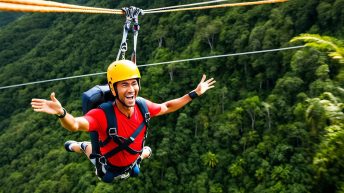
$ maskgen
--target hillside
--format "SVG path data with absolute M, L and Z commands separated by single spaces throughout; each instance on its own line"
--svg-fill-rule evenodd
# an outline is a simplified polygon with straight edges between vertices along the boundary
M 152 119 L 147 142 L 153 150 L 153 156 L 141 164 L 141 176 L 112 184 L 106 184 L 99 181 L 94 174 L 93 168 L 85 156 L 69 153 L 64 150 L 63 145 L 66 140 L 88 140 L 88 133 L 71 133 L 61 127 L 56 117 L 33 112 L 30 105 L 31 98 L 48 98 L 53 91 L 67 111 L 76 116 L 81 116 L 81 94 L 95 85 L 106 83 L 106 75 L 93 76 L 64 80 L 0 90 L 0 183 L 0 192 L 103 192 L 213 192 L 298 192 L 343 192 L 344 138 L 343 127 L 344 75 L 343 64 L 328 57 L 326 52 L 306 47 L 292 50 L 245 55 L 145 67 L 140 68 L 142 76 L 142 87 L 141 96 L 160 103 L 183 95 L 196 87 L 203 74 L 216 79 L 216 87 L 181 110 L 166 116 Z M 140 29 L 137 51 L 138 65 L 214 55 L 264 50 L 300 45 L 304 42 L 289 43 L 293 37 L 306 33 L 328 36 L 344 41 L 344 0 L 311 1 L 292 0 L 286 3 L 267 5 L 140 15 Z M 122 37 L 124 17 L 117 15 L 62 13 L 43 13 L 7 14 L 3 11 L 0 15 L 0 86 L 4 86 L 100 72 L 105 72 L 109 64 L 115 60 Z M 144 1 L 140 0 L 124 1 L 79 1 L 65 1 L 66 2 L 82 5 L 112 8 L 134 5 L 144 9 L 196 2 L 192 1 Z M 326 100 L 327 104 L 340 108 L 330 112 L 321 104 Z M 128 46 L 132 48 L 132 32 L 128 37 Z M 132 52 L 129 48 L 127 56 Z

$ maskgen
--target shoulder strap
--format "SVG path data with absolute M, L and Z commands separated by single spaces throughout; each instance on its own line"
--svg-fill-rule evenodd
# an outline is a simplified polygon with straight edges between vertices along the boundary
M 144 147 L 144 144 L 148 134 L 149 124 L 150 119 L 150 115 L 147 104 L 145 99 L 141 97 L 137 97 L 136 99 L 136 103 L 137 103 L 141 113 L 144 119 L 144 121 L 141 125 L 143 124 L 146 125 L 146 128 L 144 136 L 144 140 L 142 142 L 142 147 Z M 141 129 L 140 131 L 136 130 L 136 132 L 141 132 Z M 140 133 L 136 133 L 137 136 Z
M 136 99 L 136 103 L 137 103 L 141 113 L 144 119 L 146 125 L 147 127 L 150 120 L 150 115 L 146 101 L 146 100 L 141 97 L 137 97 Z
M 99 105 L 99 109 L 100 107 L 104 112 L 106 116 L 108 127 L 109 128 L 117 128 L 117 122 L 113 108 L 112 102 L 108 101 L 110 102 L 106 102 Z M 100 154 L 100 146 L 103 146 L 104 141 L 103 143 L 100 143 L 99 139 L 99 135 L 97 131 L 92 131 L 94 132 L 90 132 L 90 135 L 92 147 L 92 154 L 96 155 Z M 110 141 L 108 140 L 106 143 L 107 143 Z
M 99 104 L 99 108 L 103 110 L 106 116 L 107 124 L 107 133 L 117 133 L 117 120 L 113 105 L 111 101 L 103 103 L 100 106 Z M 109 137 L 104 141 L 99 143 L 101 144 L 98 144 L 102 147 L 104 146 L 111 141 L 111 138 Z
M 99 107 L 100 108 L 104 111 L 106 116 L 107 122 L 108 129 L 109 128 L 117 128 L 117 121 L 114 109 L 112 102 L 109 101 L 109 102 L 102 103 Z

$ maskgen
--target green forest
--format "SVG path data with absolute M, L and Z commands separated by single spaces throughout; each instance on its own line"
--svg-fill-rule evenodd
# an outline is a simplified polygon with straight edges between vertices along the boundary
M 265 50 L 295 46 L 305 46 L 295 49 L 233 56 L 153 66 L 141 67 L 142 85 L 141 96 L 159 104 L 184 95 L 195 88 L 204 74 L 217 80 L 215 87 L 176 112 L 152 119 L 146 143 L 153 151 L 152 157 L 142 162 L 140 176 L 109 184 L 99 181 L 94 172 L 94 167 L 84 155 L 66 152 L 63 145 L 66 140 L 88 141 L 90 135 L 86 132 L 70 132 L 62 128 L 56 116 L 33 112 L 30 103 L 32 98 L 49 98 L 51 92 L 55 92 L 57 98 L 68 112 L 75 116 L 82 116 L 81 94 L 96 85 L 106 84 L 106 75 L 90 76 L 10 88 L 0 89 L 0 193 L 92 193 L 121 193 L 125 192 L 152 193 L 315 193 L 344 192 L 344 0 L 290 0 L 284 3 L 150 14 L 139 16 L 140 27 L 137 49 L 137 65 L 209 56 Z M 0 12 L 0 87 L 44 80 L 105 72 L 109 64 L 115 60 L 120 46 L 125 17 L 121 15 L 68 13 L 28 13 Z M 59 2 L 79 5 L 115 9 L 131 6 L 145 9 L 200 2 L 196 0 L 175 1 L 159 0 L 115 0 L 64 0 Z M 132 32 L 128 36 L 128 59 L 133 47 Z

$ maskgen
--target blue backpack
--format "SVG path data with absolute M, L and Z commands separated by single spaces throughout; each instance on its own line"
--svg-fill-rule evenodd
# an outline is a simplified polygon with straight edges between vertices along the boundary
M 90 160 L 95 164 L 96 168 L 96 173 L 99 178 L 106 182 L 111 182 L 115 179 L 122 179 L 126 178 L 130 176 L 137 176 L 139 173 L 140 155 L 135 162 L 130 165 L 126 167 L 118 167 L 111 164 L 107 162 L 107 159 L 122 151 L 126 151 L 132 154 L 141 154 L 143 150 L 137 151 L 129 147 L 130 144 L 134 142 L 135 138 L 140 134 L 146 125 L 145 139 L 144 137 L 143 144 L 147 135 L 148 123 L 150 119 L 150 115 L 145 99 L 138 97 L 136 98 L 136 102 L 144 119 L 144 120 L 131 136 L 128 138 L 124 138 L 117 135 L 118 132 L 117 121 L 113 106 L 115 99 L 110 90 L 108 85 L 97 85 L 82 94 L 82 106 L 83 114 L 85 114 L 90 110 L 94 108 L 98 108 L 102 109 L 105 113 L 108 127 L 107 132 L 108 135 L 106 140 L 100 142 L 98 132 L 90 132 L 90 136 L 92 145 L 92 153 L 90 156 Z M 100 147 L 106 146 L 111 140 L 118 144 L 116 148 L 102 155 L 100 151 Z

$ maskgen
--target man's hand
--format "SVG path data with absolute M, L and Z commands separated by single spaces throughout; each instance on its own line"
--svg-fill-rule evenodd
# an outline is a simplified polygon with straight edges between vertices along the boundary
M 195 91 L 198 95 L 199 96 L 206 92 L 208 90 L 216 86 L 214 86 L 214 85 L 216 81 L 215 82 L 214 78 L 209 78 L 211 79 L 206 80 L 206 76 L 204 73 L 200 82 L 195 90 Z
M 39 99 L 32 99 L 31 104 L 32 107 L 35 112 L 41 112 L 49 114 L 57 115 L 57 114 L 61 115 L 64 111 L 61 104 L 60 103 L 55 97 L 55 93 L 53 91 L 50 96 L 51 100 Z

